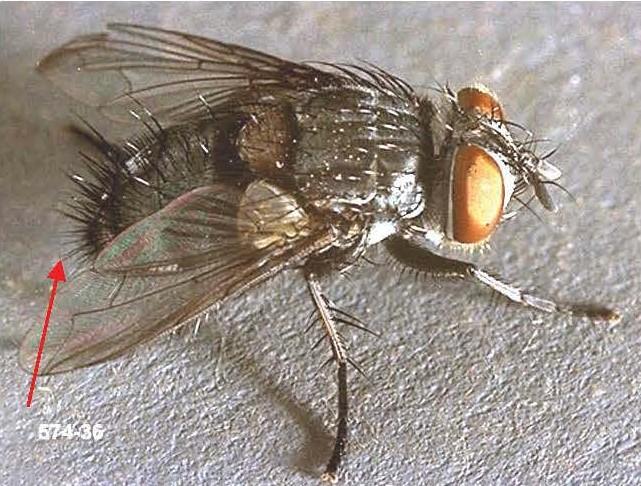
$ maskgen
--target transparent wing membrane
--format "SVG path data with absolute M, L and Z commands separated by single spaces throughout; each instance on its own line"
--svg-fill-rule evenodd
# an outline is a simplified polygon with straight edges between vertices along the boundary
M 133 274 L 161 274 L 178 273 L 232 257 L 250 256 L 253 252 L 252 248 L 239 247 L 236 236 L 239 228 L 236 217 L 241 193 L 230 189 L 220 184 L 195 189 L 177 198 L 162 209 L 133 225 L 121 233 L 98 255 L 94 266 L 100 273 Z
M 73 97 L 85 103 L 98 107 L 108 116 L 120 121 L 133 121 L 132 112 L 141 116 L 146 109 L 161 122 L 176 123 L 208 115 L 210 109 L 223 105 L 232 96 L 250 94 L 259 88 L 263 93 L 270 88 L 301 89 L 336 79 L 333 75 L 309 66 L 286 61 L 254 50 L 185 33 L 125 24 L 110 24 L 106 33 L 78 37 L 49 54 L 39 65 L 39 70 Z
M 293 198 L 267 183 L 256 182 L 243 192 L 221 184 L 194 189 L 121 233 L 99 256 L 93 269 L 86 270 L 61 287 L 50 325 L 39 374 L 63 372 L 112 359 L 195 316 L 234 293 L 242 291 L 287 268 L 299 265 L 313 253 L 331 245 L 331 237 L 319 227 L 315 228 L 301 209 L 292 205 Z M 25 336 L 20 353 L 20 364 L 26 369 L 32 366 L 37 352 L 41 329 L 39 323 Z

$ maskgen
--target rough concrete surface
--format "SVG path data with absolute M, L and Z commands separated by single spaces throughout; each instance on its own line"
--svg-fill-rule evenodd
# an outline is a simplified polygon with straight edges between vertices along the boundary
M 165 336 L 112 363 L 39 380 L 33 408 L 24 407 L 30 377 L 16 365 L 15 343 L 28 327 L 42 320 L 49 290 L 45 274 L 63 251 L 57 229 L 67 222 L 56 213 L 71 186 L 62 173 L 79 165 L 76 145 L 64 128 L 78 111 L 112 134 L 110 124 L 57 91 L 33 71 L 34 63 L 52 48 L 77 35 L 101 30 L 107 21 L 135 22 L 188 31 L 253 47 L 296 60 L 371 61 L 424 88 L 448 81 L 454 88 L 481 79 L 501 95 L 508 115 L 561 146 L 554 160 L 564 169 L 563 185 L 576 197 L 576 203 L 555 190 L 561 209 L 559 215 L 542 214 L 543 223 L 527 212 L 501 228 L 483 262 L 509 279 L 553 297 L 614 303 L 625 317 L 615 325 L 540 313 L 491 301 L 488 291 L 462 282 L 421 281 L 381 266 L 369 266 L 334 281 L 328 293 L 344 308 L 360 316 L 384 336 L 380 339 L 352 333 L 352 352 L 372 381 L 351 373 L 352 422 L 344 484 L 633 484 L 641 482 L 640 310 L 641 254 L 641 6 L 634 4 L 144 4 L 0 4 L 0 367 L 0 484 L 315 484 L 333 443 L 335 388 L 331 366 L 317 372 L 328 350 L 309 351 L 318 335 L 302 333 L 311 305 L 299 275 L 289 273 L 231 302 L 198 331 Z M 96 442 L 78 439 L 36 440 L 40 424 L 102 424 L 106 435 Z

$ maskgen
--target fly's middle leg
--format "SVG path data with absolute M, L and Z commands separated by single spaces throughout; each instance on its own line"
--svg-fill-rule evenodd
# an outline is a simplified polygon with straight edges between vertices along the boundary
M 346 448 L 348 432 L 348 402 L 347 379 L 347 365 L 349 361 L 346 352 L 346 348 L 336 326 L 337 320 L 327 300 L 323 295 L 317 275 L 313 271 L 307 270 L 306 275 L 309 290 L 319 315 L 323 330 L 329 341 L 334 361 L 337 365 L 338 395 L 338 409 L 337 428 L 334 448 L 321 479 L 333 483 L 337 483 L 341 462 Z

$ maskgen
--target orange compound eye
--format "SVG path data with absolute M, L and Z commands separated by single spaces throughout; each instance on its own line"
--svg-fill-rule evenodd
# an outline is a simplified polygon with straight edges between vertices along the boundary
M 488 238 L 495 230 L 501 218 L 504 204 L 505 188 L 502 172 L 497 162 L 489 153 L 475 145 L 465 145 L 458 148 L 455 154 L 451 177 L 451 202 L 449 215 L 448 230 L 451 238 L 461 243 L 479 243 Z
M 460 107 L 466 112 L 476 112 L 495 120 L 504 120 L 504 116 L 502 108 L 500 104 L 493 93 L 483 86 L 477 85 L 477 86 L 464 88 L 458 91 L 457 96 L 457 100 Z

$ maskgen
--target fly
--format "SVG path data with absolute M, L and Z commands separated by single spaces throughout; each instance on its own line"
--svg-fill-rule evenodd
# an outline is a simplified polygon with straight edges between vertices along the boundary
M 85 259 L 84 269 L 63 290 L 41 363 L 41 375 L 64 372 L 117 358 L 143 342 L 174 328 L 283 271 L 295 269 L 303 273 L 336 369 L 338 404 L 335 444 L 322 478 L 336 483 L 348 436 L 348 367 L 358 368 L 349 355 L 339 329 L 344 324 L 367 330 L 361 321 L 334 306 L 324 292 L 319 277 L 346 270 L 372 246 L 381 243 L 402 264 L 421 272 L 463 278 L 485 286 L 513 301 L 545 312 L 574 314 L 594 319 L 617 320 L 617 313 L 603 306 L 562 304 L 530 294 L 455 256 L 483 248 L 502 222 L 515 214 L 512 206 L 528 193 L 549 210 L 556 209 L 547 188 L 556 185 L 561 171 L 535 152 L 536 141 L 530 132 L 509 120 L 495 94 L 481 84 L 455 91 L 441 86 L 430 97 L 417 94 L 407 82 L 377 67 L 322 63 L 298 64 L 257 51 L 180 32 L 123 24 L 110 24 L 107 32 L 79 37 L 49 54 L 39 65 L 38 70 L 71 95 L 118 121 L 142 124 L 144 132 L 122 144 L 113 144 L 89 127 L 84 132 L 99 150 L 100 156 L 85 156 L 88 175 L 71 177 L 78 189 L 68 214 L 76 222 L 77 250 Z M 26 335 L 19 357 L 28 370 L 38 349 L 39 328 Z

